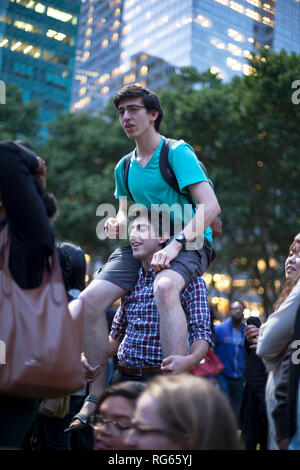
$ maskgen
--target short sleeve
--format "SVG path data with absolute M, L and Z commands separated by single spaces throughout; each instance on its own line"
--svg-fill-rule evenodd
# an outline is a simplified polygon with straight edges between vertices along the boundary
M 131 199 L 131 198 L 126 188 L 124 176 L 124 161 L 126 157 L 126 156 L 120 160 L 115 168 L 114 174 L 115 180 L 115 190 L 114 195 L 116 199 L 120 199 L 120 197 L 125 196 Z
M 175 174 L 181 191 L 189 185 L 204 181 L 207 182 L 207 178 L 203 171 L 197 158 L 191 146 L 183 141 L 179 141 L 172 145 L 169 151 L 169 160 L 170 164 L 173 169 Z

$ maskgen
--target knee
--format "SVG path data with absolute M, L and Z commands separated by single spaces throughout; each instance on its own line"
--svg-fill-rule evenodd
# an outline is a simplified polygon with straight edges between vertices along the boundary
M 180 296 L 177 288 L 174 282 L 170 279 L 166 277 L 160 277 L 155 281 L 154 288 L 154 295 L 157 303 L 158 302 L 165 302 L 169 303 L 172 298 Z

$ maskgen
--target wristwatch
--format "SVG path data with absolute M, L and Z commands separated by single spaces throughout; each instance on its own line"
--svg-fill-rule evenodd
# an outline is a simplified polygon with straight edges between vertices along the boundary
M 181 244 L 184 250 L 186 247 L 186 238 L 184 234 L 182 233 L 184 232 L 181 232 L 175 236 L 175 240 Z

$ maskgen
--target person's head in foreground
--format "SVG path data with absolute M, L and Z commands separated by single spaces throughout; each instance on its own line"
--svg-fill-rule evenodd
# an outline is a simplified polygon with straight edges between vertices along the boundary
M 113 385 L 106 389 L 100 398 L 97 415 L 92 418 L 92 425 L 94 429 L 95 446 L 95 450 L 112 450 L 131 449 L 130 445 L 125 443 L 125 437 L 135 410 L 136 400 L 145 388 L 145 384 L 141 382 L 127 381 L 129 382 L 123 382 Z
M 241 448 L 237 434 L 237 425 L 232 411 L 226 398 L 215 386 L 205 379 L 186 374 L 165 376 L 158 376 L 148 383 L 146 390 L 142 393 L 138 400 L 131 430 L 127 433 L 126 442 L 137 450 L 209 450 L 213 449 L 228 450 L 236 450 Z

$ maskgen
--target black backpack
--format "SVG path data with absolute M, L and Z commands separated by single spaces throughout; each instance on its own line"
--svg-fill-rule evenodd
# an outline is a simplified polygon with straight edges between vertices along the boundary
M 163 177 L 168 184 L 178 193 L 184 196 L 192 206 L 195 213 L 196 209 L 196 205 L 190 193 L 183 193 L 180 189 L 177 180 L 176 176 L 169 162 L 168 155 L 170 147 L 178 141 L 171 139 L 165 139 L 161 148 L 159 161 L 160 171 Z M 133 151 L 124 158 L 123 164 L 125 185 L 128 193 L 130 196 L 133 202 L 135 202 L 130 191 L 128 183 L 128 177 L 130 165 L 131 158 L 135 152 Z M 221 222 L 219 218 L 217 218 L 210 227 L 211 227 L 213 231 L 215 237 L 222 233 Z M 203 163 L 199 161 L 200 166 L 208 180 L 208 182 L 214 191 L 214 187 L 212 182 L 209 178 L 205 167 Z M 216 223 L 217 226 L 214 228 L 211 226 Z

